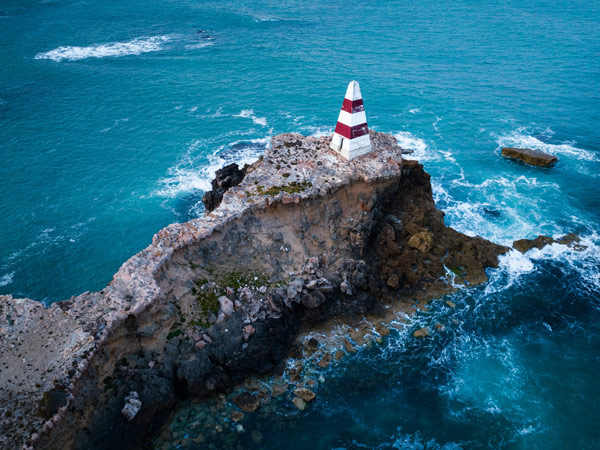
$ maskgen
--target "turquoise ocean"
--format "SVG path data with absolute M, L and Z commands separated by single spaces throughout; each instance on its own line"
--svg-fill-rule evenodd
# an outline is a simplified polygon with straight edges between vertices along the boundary
M 274 134 L 290 131 L 321 136 L 333 131 L 348 81 L 359 80 L 370 128 L 393 134 L 431 174 L 437 206 L 445 212 L 448 226 L 507 245 L 516 239 L 578 232 L 586 249 L 580 253 L 557 244 L 525 254 L 507 253 L 484 286 L 464 289 L 449 297 L 458 306 L 451 310 L 438 301 L 380 344 L 362 350 L 323 372 L 317 399 L 301 414 L 282 404 L 269 415 L 244 419 L 245 432 L 232 437 L 231 448 L 300 449 L 600 449 L 600 175 L 600 2 L 590 0 L 324 1 L 59 0 L 0 0 L 0 293 L 29 297 L 47 303 L 104 287 L 125 260 L 149 244 L 154 233 L 170 223 L 203 215 L 201 199 L 216 169 L 225 164 L 252 162 L 263 152 Z M 500 158 L 501 146 L 533 146 L 560 158 L 551 170 L 529 167 Z M 181 408 L 172 423 L 173 449 L 193 434 L 199 408 Z M 446 331 L 424 341 L 412 339 L 412 330 L 438 322 L 446 324 Z

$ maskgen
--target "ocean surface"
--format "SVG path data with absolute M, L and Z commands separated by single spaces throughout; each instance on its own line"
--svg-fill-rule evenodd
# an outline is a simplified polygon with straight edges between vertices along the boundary
M 244 418 L 245 433 L 231 435 L 231 448 L 298 449 L 600 449 L 600 205 L 600 3 L 592 0 L 339 1 L 43 0 L 0 0 L 0 291 L 49 303 L 105 286 L 124 261 L 149 244 L 154 233 L 167 224 L 203 215 L 201 198 L 217 168 L 229 162 L 251 162 L 264 151 L 272 135 L 290 131 L 317 136 L 332 132 L 348 81 L 359 80 L 370 128 L 394 134 L 431 173 L 437 205 L 446 212 L 446 222 L 457 230 L 505 244 L 519 238 L 579 232 L 586 249 L 579 253 L 558 244 L 523 255 L 511 251 L 490 274 L 490 283 L 451 295 L 455 310 L 438 301 L 384 341 L 348 357 L 322 374 L 315 401 L 301 414 L 285 403 L 258 418 Z M 529 167 L 500 158 L 500 146 L 531 146 L 560 157 L 552 169 Z M 173 423 L 172 448 L 193 435 L 198 407 L 179 410 Z M 424 341 L 411 338 L 413 329 L 440 321 L 447 329 Z

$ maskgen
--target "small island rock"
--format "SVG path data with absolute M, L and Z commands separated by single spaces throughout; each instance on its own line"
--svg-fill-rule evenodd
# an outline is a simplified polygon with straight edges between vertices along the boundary
M 558 159 L 556 156 L 550 155 L 534 149 L 524 148 L 518 148 L 504 147 L 502 150 L 502 156 L 515 160 L 521 161 L 527 164 L 542 167 L 549 167 L 556 163 Z

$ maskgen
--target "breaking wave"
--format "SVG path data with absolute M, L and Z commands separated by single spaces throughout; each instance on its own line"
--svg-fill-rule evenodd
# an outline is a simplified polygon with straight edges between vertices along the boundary
M 157 196 L 168 198 L 176 198 L 183 194 L 199 191 L 207 191 L 211 189 L 211 182 L 217 170 L 228 164 L 235 163 L 241 166 L 252 163 L 262 154 L 270 143 L 270 137 L 247 140 L 238 140 L 224 146 L 219 147 L 213 154 L 206 156 L 198 155 L 206 146 L 206 142 L 202 140 L 195 141 L 189 146 L 185 155 L 179 163 L 168 170 L 168 176 L 159 180 L 160 188 L 153 193 Z
M 404 131 L 394 134 L 399 146 L 404 149 L 413 151 L 413 153 L 404 155 L 402 156 L 406 159 L 425 161 L 436 159 L 436 155 L 432 154 L 428 149 L 427 143 L 422 139 L 415 136 L 409 132 Z
M 173 35 L 159 35 L 161 36 L 141 37 L 125 42 L 114 42 L 102 44 L 95 44 L 87 47 L 71 46 L 61 46 L 53 50 L 35 55 L 34 59 L 47 59 L 59 62 L 64 60 L 71 61 L 75 61 L 88 58 L 94 58 L 117 57 L 131 55 L 139 55 L 143 53 L 154 52 L 159 51 L 164 49 L 164 44 L 172 40 Z
M 555 156 L 570 156 L 580 160 L 589 161 L 600 161 L 599 155 L 591 151 L 586 150 L 573 146 L 574 142 L 569 142 L 558 144 L 552 144 L 544 142 L 536 137 L 529 134 L 527 128 L 519 128 L 511 132 L 502 135 L 498 137 L 497 142 L 499 147 L 510 147 L 529 148 L 536 149 Z M 551 130 L 546 130 L 546 134 L 552 135 Z

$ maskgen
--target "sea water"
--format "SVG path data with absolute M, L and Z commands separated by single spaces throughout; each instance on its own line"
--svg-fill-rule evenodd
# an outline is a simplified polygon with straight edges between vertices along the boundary
M 600 362 L 600 4 L 595 1 L 345 1 L 324 1 L 2 0 L 0 12 L 0 291 L 49 303 L 105 286 L 126 259 L 149 244 L 155 231 L 173 222 L 203 215 L 201 199 L 217 167 L 256 160 L 276 133 L 292 131 L 315 136 L 331 133 L 349 80 L 360 81 L 370 128 L 394 134 L 431 175 L 436 203 L 446 214 L 446 223 L 462 232 L 508 245 L 515 239 L 577 232 L 586 248 L 580 253 L 557 244 L 525 255 L 512 251 L 501 259 L 500 269 L 490 270 L 490 283 L 453 294 L 454 310 L 439 301 L 381 344 L 359 351 L 328 370 L 316 391 L 319 397 L 301 414 L 288 408 L 260 420 L 250 419 L 237 442 L 249 448 L 525 448 L 600 448 L 600 389 L 597 384 Z M 529 146 L 556 155 L 560 160 L 551 170 L 529 167 L 500 158 L 501 146 Z M 447 330 L 418 342 L 411 337 L 415 328 L 440 322 Z M 258 428 L 264 438 L 258 445 L 248 436 Z M 182 410 L 179 416 L 193 420 L 193 411 Z M 184 434 L 186 421 L 172 425 Z

